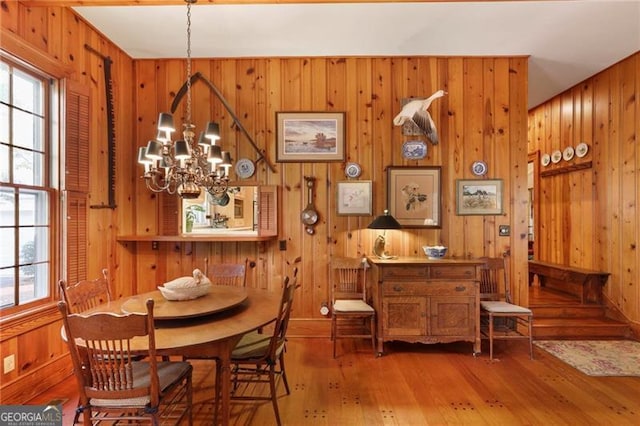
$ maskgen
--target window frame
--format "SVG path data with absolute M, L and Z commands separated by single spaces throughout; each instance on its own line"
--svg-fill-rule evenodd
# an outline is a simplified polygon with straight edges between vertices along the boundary
M 43 154 L 43 161 L 42 181 L 39 185 L 16 183 L 10 166 L 9 182 L 0 182 L 2 188 L 13 192 L 16 201 L 15 218 L 10 226 L 15 229 L 14 236 L 14 265 L 7 269 L 13 271 L 14 303 L 0 308 L 0 317 L 3 321 L 14 316 L 48 305 L 58 300 L 58 293 L 56 284 L 60 269 L 61 249 L 57 236 L 61 234 L 62 227 L 60 211 L 59 188 L 60 178 L 59 174 L 60 144 L 60 107 L 62 100 L 60 89 L 64 80 L 55 77 L 46 71 L 26 62 L 4 50 L 0 50 L 0 60 L 22 73 L 42 82 L 42 95 L 43 101 L 42 110 L 43 123 L 41 147 L 37 150 Z M 48 272 L 46 276 L 46 295 L 22 303 L 18 296 L 20 284 L 21 269 L 20 248 L 17 243 L 21 240 L 19 235 L 22 229 L 33 228 L 34 232 L 46 227 L 46 258 L 39 260 L 38 264 L 48 264 Z M 20 226 L 19 198 L 23 195 L 35 192 L 45 194 L 47 206 L 46 214 L 47 220 L 26 226 Z M 9 163 L 11 166 L 11 147 L 17 147 L 11 134 L 8 141 L 2 145 L 9 147 Z M 11 100 L 7 103 L 10 109 L 15 107 L 15 102 Z

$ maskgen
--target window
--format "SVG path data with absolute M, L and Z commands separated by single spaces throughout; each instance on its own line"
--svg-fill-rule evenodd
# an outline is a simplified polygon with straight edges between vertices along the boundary
M 56 270 L 51 261 L 55 259 L 52 238 L 55 216 L 53 212 L 56 191 L 51 184 L 57 180 L 51 177 L 53 152 L 50 135 L 51 105 L 55 86 L 47 76 L 5 56 L 0 56 L 0 240 L 2 244 L 0 251 L 0 309 L 5 313 L 13 308 L 51 299 L 52 291 L 52 275 Z

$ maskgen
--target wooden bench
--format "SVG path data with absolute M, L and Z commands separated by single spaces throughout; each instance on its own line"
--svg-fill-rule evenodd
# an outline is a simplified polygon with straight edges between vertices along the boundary
M 581 303 L 586 304 L 602 304 L 602 288 L 608 279 L 609 273 L 556 264 L 533 260 L 528 261 L 529 269 L 529 282 L 533 282 L 533 277 L 537 275 L 540 285 L 552 289 L 564 292 L 578 297 Z

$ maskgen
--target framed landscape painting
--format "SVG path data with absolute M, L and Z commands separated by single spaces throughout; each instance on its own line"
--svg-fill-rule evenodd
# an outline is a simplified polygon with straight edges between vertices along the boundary
M 344 122 L 345 112 L 276 112 L 276 137 L 277 141 L 276 162 L 321 162 L 344 161 L 345 155 L 345 127 Z
M 457 179 L 456 195 L 457 215 L 498 215 L 503 213 L 502 190 L 503 181 L 499 179 L 489 180 L 469 180 Z
M 429 167 L 415 167 L 391 166 L 387 168 L 388 187 L 387 196 L 389 213 L 404 227 L 441 228 L 441 167 L 437 166 Z

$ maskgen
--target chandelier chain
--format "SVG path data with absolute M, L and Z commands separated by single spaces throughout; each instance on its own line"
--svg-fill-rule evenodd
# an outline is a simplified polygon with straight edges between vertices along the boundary
M 191 77 L 192 73 L 191 66 L 191 2 L 187 2 L 187 62 L 186 66 L 187 86 L 187 103 L 186 120 L 187 124 L 191 124 L 191 105 L 192 101 L 191 96 Z

